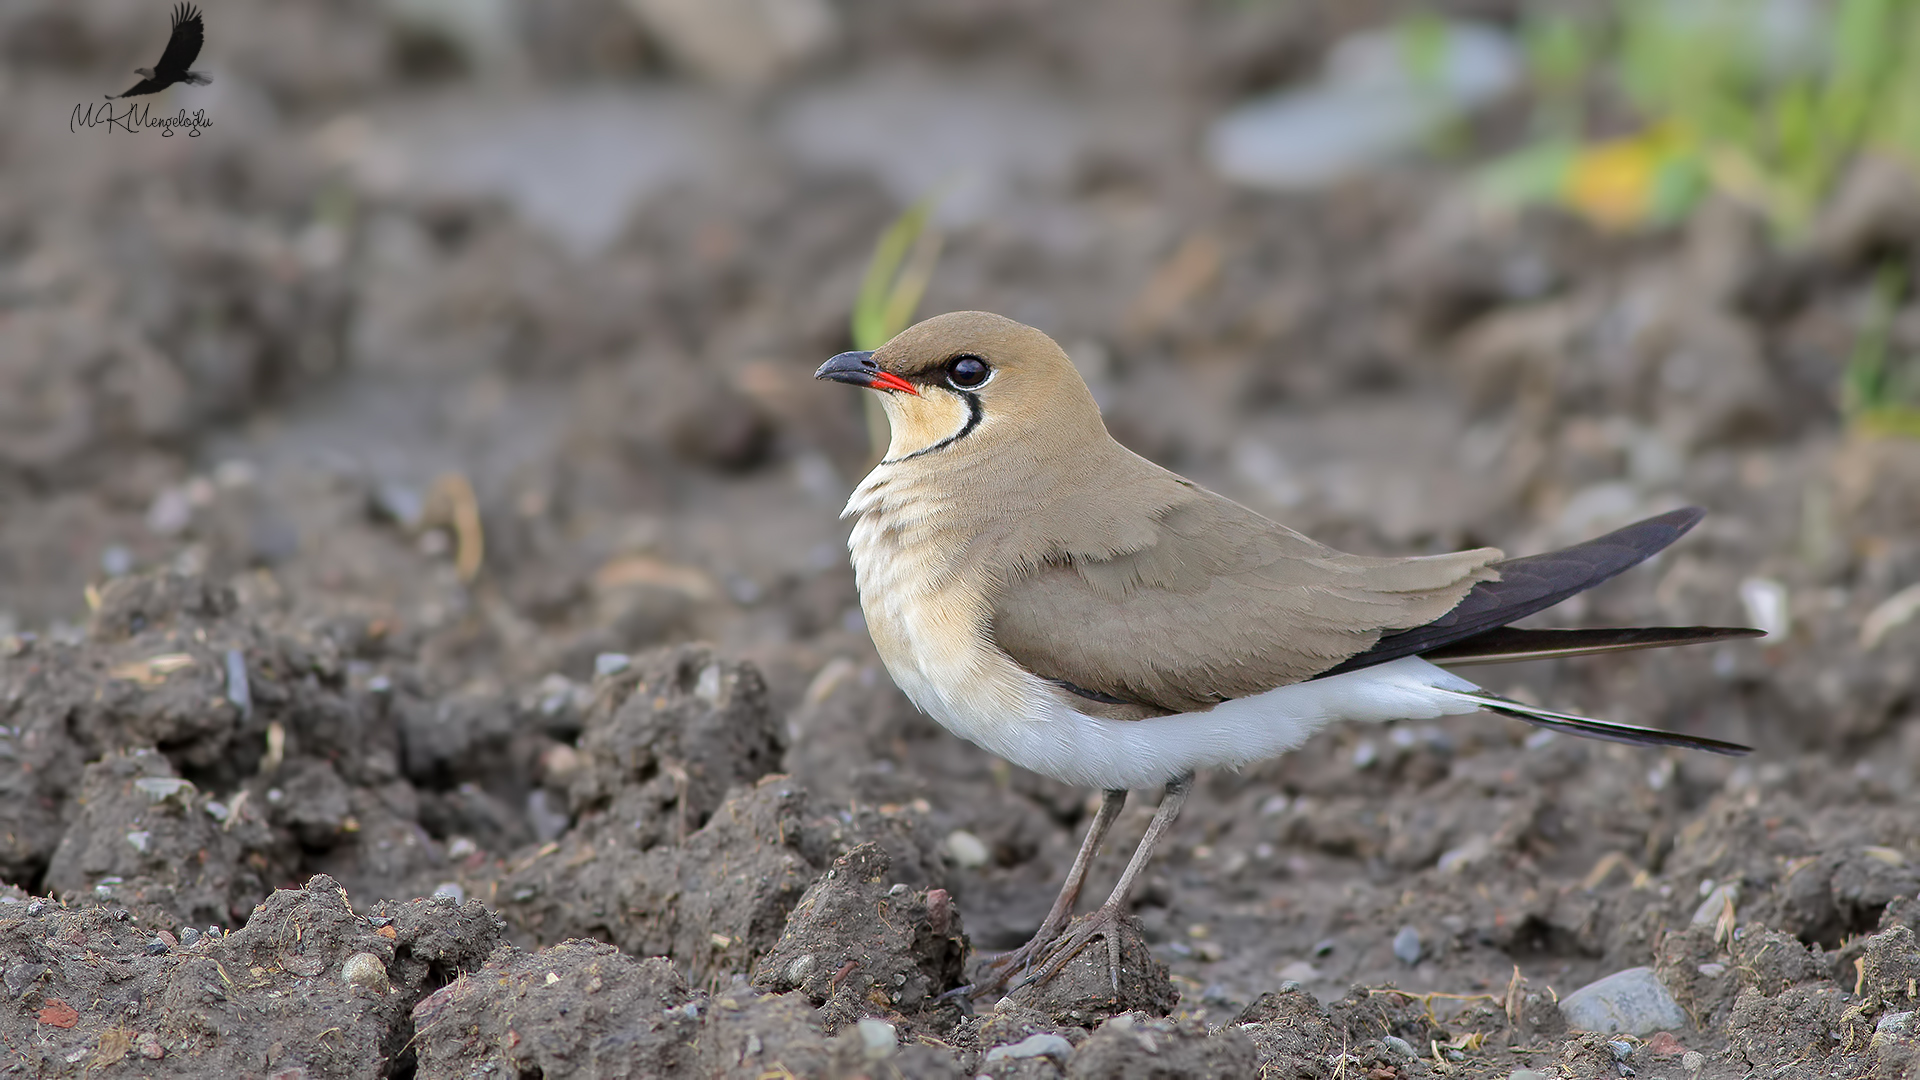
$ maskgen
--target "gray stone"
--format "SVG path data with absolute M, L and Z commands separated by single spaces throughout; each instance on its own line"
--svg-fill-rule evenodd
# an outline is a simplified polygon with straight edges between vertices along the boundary
M 1065 1037 L 1051 1033 L 1037 1033 L 1018 1043 L 994 1047 L 986 1053 L 985 1062 L 990 1064 L 1003 1059 L 1022 1059 L 1046 1056 L 1063 1065 L 1073 1053 L 1074 1047 Z
M 1583 987 L 1561 1001 L 1559 1007 L 1570 1028 L 1607 1034 L 1622 1033 L 1639 1036 L 1662 1030 L 1682 1029 L 1689 1025 L 1687 1016 L 1650 967 L 1637 967 L 1621 971 Z
M 1409 925 L 1401 928 L 1393 938 L 1392 949 L 1395 956 L 1404 963 L 1410 966 L 1417 964 L 1423 954 L 1423 944 L 1421 936 L 1417 929 Z
M 863 1046 L 865 1056 L 875 1060 L 891 1056 L 899 1043 L 895 1026 L 879 1019 L 865 1018 L 857 1022 L 857 1032 Z

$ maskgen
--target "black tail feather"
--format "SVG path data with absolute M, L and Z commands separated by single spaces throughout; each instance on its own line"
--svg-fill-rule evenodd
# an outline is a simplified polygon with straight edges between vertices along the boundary
M 1464 666 L 1513 662 L 1664 647 L 1763 636 L 1765 631 L 1750 628 L 1697 626 L 1575 629 L 1528 629 L 1501 627 L 1422 653 L 1423 658 L 1445 666 Z
M 1568 732 L 1582 737 L 1640 746 L 1669 746 L 1700 750 L 1730 756 L 1742 756 L 1751 752 L 1751 747 L 1710 738 L 1599 720 L 1530 705 L 1483 691 L 1471 692 L 1448 691 L 1478 704 L 1481 708 L 1549 729 Z
M 1496 563 L 1501 578 L 1476 584 L 1456 608 L 1424 626 L 1385 635 L 1371 648 L 1318 675 L 1324 677 L 1430 652 L 1504 626 L 1600 584 L 1666 548 L 1705 517 L 1701 508 L 1686 508 L 1653 517 L 1563 550 Z

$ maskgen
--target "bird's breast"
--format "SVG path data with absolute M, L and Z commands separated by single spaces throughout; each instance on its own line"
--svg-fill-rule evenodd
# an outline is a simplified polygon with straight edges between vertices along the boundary
M 875 646 L 894 681 L 913 702 L 948 729 L 992 749 L 994 731 L 1037 715 L 1035 693 L 1044 693 L 1037 678 L 1024 671 L 990 642 L 991 583 L 985 571 L 963 565 L 960 555 L 971 536 L 945 515 L 938 495 L 915 495 L 877 469 L 853 496 L 847 511 L 856 518 L 849 544 L 864 616 Z

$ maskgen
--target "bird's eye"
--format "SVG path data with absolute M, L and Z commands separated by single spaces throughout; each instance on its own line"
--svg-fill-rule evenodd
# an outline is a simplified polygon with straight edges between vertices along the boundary
M 947 380 L 954 388 L 965 390 L 978 387 L 986 381 L 991 372 L 987 362 L 976 356 L 964 355 L 951 360 L 947 366 Z

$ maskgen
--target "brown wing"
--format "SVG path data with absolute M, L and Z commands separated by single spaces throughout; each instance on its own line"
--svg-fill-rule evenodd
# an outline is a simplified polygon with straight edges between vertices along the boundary
M 996 644 L 1030 672 L 1068 685 L 1090 701 L 1122 701 L 1160 714 L 1190 711 L 1312 677 L 1373 646 L 1383 632 L 1425 625 L 1456 606 L 1476 582 L 1498 577 L 1488 566 L 1501 555 L 1490 548 L 1422 558 L 1369 558 L 1337 552 L 1206 490 L 1189 488 L 1184 497 L 1156 510 L 1133 534 L 1142 539 L 1117 555 L 1056 555 L 1004 584 L 997 597 L 992 631 Z

